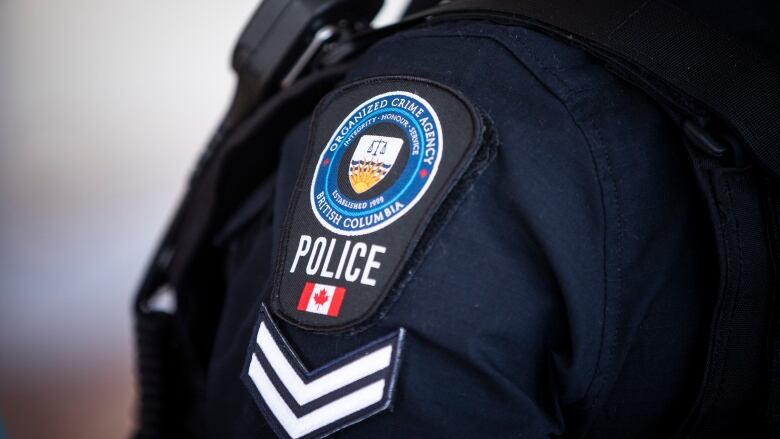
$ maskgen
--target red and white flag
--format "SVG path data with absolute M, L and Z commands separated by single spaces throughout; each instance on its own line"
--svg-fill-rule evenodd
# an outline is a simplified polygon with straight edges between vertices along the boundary
M 310 282 L 306 282 L 300 297 L 297 310 L 302 311 L 326 315 L 334 317 L 338 316 L 346 290 L 344 287 L 321 284 Z

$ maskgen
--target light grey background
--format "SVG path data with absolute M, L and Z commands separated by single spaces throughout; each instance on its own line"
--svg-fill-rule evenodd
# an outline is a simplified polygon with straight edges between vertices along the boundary
M 213 1 L 1 0 L 0 5 L 0 291 L 0 418 L 12 437 L 108 438 L 126 436 L 132 413 L 132 330 L 130 316 L 131 295 L 148 257 L 173 208 L 194 161 L 228 103 L 233 83 L 228 61 L 235 38 L 257 4 L 256 0 Z
M 0 420 L 13 438 L 107 438 L 128 436 L 133 414 L 132 323 L 130 317 L 131 296 L 149 256 L 174 207 L 196 157 L 226 108 L 234 86 L 229 60 L 234 40 L 260 1 L 146 0 L 121 2 L 105 0 L 0 0 Z M 388 23 L 409 0 L 390 0 L 378 22 Z

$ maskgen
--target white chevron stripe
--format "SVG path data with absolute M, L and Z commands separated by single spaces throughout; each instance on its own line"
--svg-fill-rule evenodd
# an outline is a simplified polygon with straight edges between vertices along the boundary
M 380 370 L 387 368 L 390 364 L 394 346 L 389 345 L 353 361 L 306 384 L 298 375 L 279 347 L 266 326 L 266 322 L 261 322 L 257 337 L 257 343 L 267 359 L 271 367 L 298 404 L 303 405 Z
M 384 379 L 375 382 L 329 403 L 299 418 L 292 411 L 278 392 L 253 353 L 248 373 L 261 395 L 265 403 L 291 438 L 298 438 L 369 406 L 382 399 L 385 385 Z

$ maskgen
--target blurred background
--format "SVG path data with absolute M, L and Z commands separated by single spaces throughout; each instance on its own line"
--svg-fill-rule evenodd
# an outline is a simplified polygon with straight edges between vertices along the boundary
M 134 419 L 134 372 L 131 298 L 148 259 L 177 202 L 193 164 L 228 105 L 234 82 L 229 64 L 233 43 L 261 0 L 234 0 L 228 3 L 199 0 L 176 0 L 119 2 L 102 0 L 0 0 L 0 439 L 9 438 L 127 438 Z M 410 0 L 389 1 L 374 22 L 377 27 L 395 20 Z
M 133 341 L 130 311 L 131 296 L 149 256 L 171 213 L 196 157 L 228 104 L 234 81 L 228 65 L 233 43 L 259 0 L 208 1 L 0 0 L 0 423 L 10 438 L 101 438 L 127 437 L 133 418 Z

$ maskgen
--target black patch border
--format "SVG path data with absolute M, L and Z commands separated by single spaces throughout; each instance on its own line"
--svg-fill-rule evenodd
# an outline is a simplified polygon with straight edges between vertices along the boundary
M 401 276 L 411 261 L 416 249 L 432 220 L 445 203 L 450 194 L 471 167 L 472 162 L 481 150 L 485 149 L 482 140 L 491 124 L 485 122 L 487 118 L 459 91 L 433 80 L 409 75 L 388 75 L 364 78 L 342 85 L 336 90 L 325 96 L 318 104 L 313 112 L 308 132 L 307 141 L 311 141 L 315 133 L 315 121 L 329 104 L 345 93 L 357 87 L 389 81 L 406 81 L 423 83 L 443 90 L 449 93 L 464 105 L 472 120 L 473 128 L 468 144 L 466 154 L 457 164 L 455 168 L 456 178 L 449 178 L 437 198 L 430 203 L 436 208 L 429 208 L 411 235 L 402 255 L 391 276 L 392 281 L 384 287 L 380 298 L 358 319 L 346 323 L 324 327 L 302 323 L 284 313 L 280 304 L 281 282 L 285 269 L 284 246 L 289 240 L 293 214 L 302 194 L 308 195 L 306 171 L 314 154 L 320 154 L 311 145 L 307 145 L 294 188 L 288 204 L 275 256 L 276 260 L 270 297 L 271 309 L 278 318 L 296 327 L 316 333 L 325 334 L 343 333 L 350 334 L 362 331 L 379 319 L 372 319 L 382 309 L 385 315 L 388 308 L 397 298 L 403 285 L 399 285 L 402 279 L 408 280 L 409 276 Z M 423 250 L 413 265 L 417 266 L 427 252 Z M 385 307 L 391 294 L 396 297 Z M 478 176 L 485 167 L 481 167 L 474 177 Z M 490 162 L 495 154 L 489 152 Z

